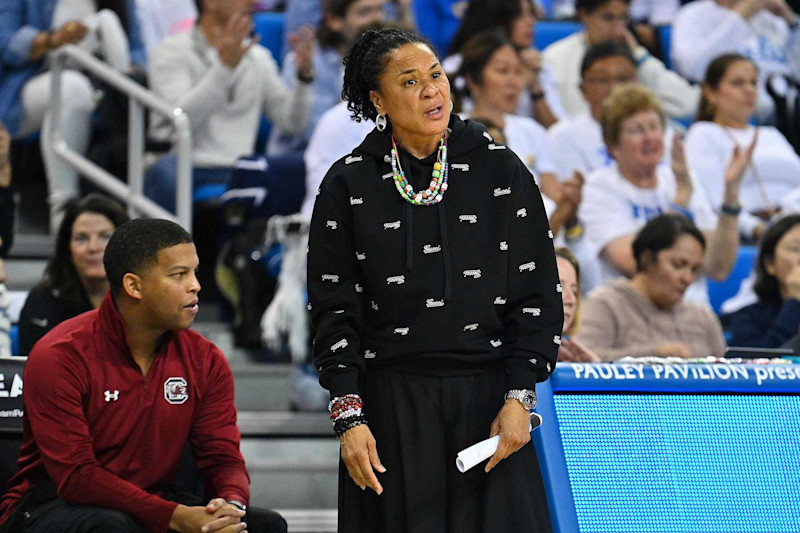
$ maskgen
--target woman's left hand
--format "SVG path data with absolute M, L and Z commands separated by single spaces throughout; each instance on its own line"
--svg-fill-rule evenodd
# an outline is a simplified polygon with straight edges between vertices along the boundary
M 297 72 L 308 79 L 312 76 L 313 68 L 312 60 L 313 58 L 314 33 L 310 26 L 303 26 L 297 31 L 289 36 L 289 43 L 295 54 L 295 64 Z
M 534 48 L 528 48 L 521 51 L 519 55 L 522 63 L 525 82 L 527 87 L 530 92 L 537 92 L 541 90 L 541 86 L 539 77 L 542 67 L 542 57 L 540 52 Z
M 684 145 L 680 135 L 676 132 L 673 138 L 673 142 L 671 154 L 671 169 L 676 179 L 677 189 L 675 203 L 685 208 L 688 207 L 693 191 L 693 185 L 691 180 L 685 155 Z
M 500 434 L 500 441 L 496 452 L 490 459 L 485 468 L 485 472 L 489 472 L 501 461 L 519 450 L 531 440 L 530 429 L 530 414 L 520 401 L 513 399 L 507 399 L 491 426 L 490 437 Z

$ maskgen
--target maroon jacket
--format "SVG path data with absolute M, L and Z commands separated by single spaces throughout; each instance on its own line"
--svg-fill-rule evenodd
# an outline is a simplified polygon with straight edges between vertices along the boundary
M 160 497 L 171 489 L 185 444 L 190 440 L 208 490 L 217 497 L 249 503 L 249 480 L 239 448 L 240 436 L 236 423 L 233 377 L 225 357 L 213 344 L 192 330 L 176 331 L 157 355 L 145 378 L 131 356 L 122 321 L 110 296 L 106 296 L 100 308 L 61 323 L 38 342 L 28 358 L 24 373 L 24 440 L 19 459 L 19 471 L 9 482 L 7 492 L 0 501 L 0 524 L 8 518 L 21 498 L 33 487 L 33 480 L 48 476 L 53 480 L 62 499 L 73 504 L 111 508 L 127 513 L 152 532 L 166 532 L 176 504 Z

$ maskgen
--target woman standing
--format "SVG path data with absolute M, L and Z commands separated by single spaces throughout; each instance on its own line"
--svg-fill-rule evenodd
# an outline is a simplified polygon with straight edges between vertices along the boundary
M 309 299 L 316 335 L 314 351 L 322 385 L 330 391 L 333 427 L 341 439 L 339 530 L 349 532 L 473 532 L 550 531 L 548 512 L 534 448 L 529 443 L 529 411 L 535 403 L 534 384 L 547 379 L 555 366 L 563 316 L 554 253 L 541 196 L 528 170 L 504 145 L 496 144 L 480 126 L 450 114 L 450 85 L 430 44 L 414 33 L 389 29 L 365 33 L 346 60 L 344 95 L 356 120 L 376 120 L 377 127 L 354 152 L 335 163 L 322 183 L 312 216 L 308 270 Z M 497 433 L 501 444 L 485 468 L 459 473 L 454 465 L 457 451 Z

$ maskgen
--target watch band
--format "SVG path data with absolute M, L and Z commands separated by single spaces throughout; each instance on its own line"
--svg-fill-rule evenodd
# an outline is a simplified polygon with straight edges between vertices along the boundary
M 526 389 L 511 389 L 505 393 L 504 399 L 514 399 L 520 402 L 527 410 L 531 410 L 535 408 L 537 401 L 537 397 L 534 390 Z
M 246 506 L 242 503 L 236 500 L 227 500 L 226 503 L 230 504 L 236 507 L 241 510 L 246 512 Z

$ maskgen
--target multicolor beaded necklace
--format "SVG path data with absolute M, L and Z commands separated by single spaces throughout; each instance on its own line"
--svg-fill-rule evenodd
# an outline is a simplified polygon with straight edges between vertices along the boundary
M 419 192 L 415 192 L 406 177 L 401 165 L 398 151 L 394 136 L 392 138 L 391 163 L 394 183 L 401 196 L 408 202 L 414 205 L 427 206 L 439 203 L 448 187 L 448 180 L 449 166 L 447 158 L 447 133 L 441 139 L 437 156 L 437 162 L 433 165 L 432 179 L 427 190 Z

